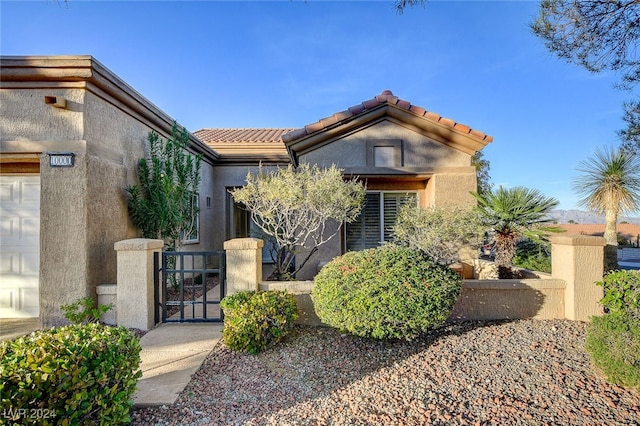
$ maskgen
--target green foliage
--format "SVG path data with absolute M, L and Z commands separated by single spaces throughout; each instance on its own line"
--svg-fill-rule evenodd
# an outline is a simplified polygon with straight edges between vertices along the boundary
M 333 327 L 359 336 L 380 339 L 398 338 L 410 340 L 427 330 L 440 325 L 448 318 L 460 293 L 461 277 L 448 267 L 435 262 L 421 251 L 390 245 L 357 252 L 349 252 L 325 265 L 316 277 L 312 297 L 316 313 L 323 322 Z
M 275 271 L 270 279 L 281 280 L 294 279 L 297 273 L 320 247 L 338 233 L 341 224 L 353 222 L 359 215 L 364 200 L 365 190 L 363 185 L 355 179 L 344 181 L 342 171 L 333 165 L 329 169 L 303 163 L 297 168 L 290 166 L 272 171 L 266 171 L 261 168 L 257 174 L 249 173 L 246 178 L 246 186 L 230 191 L 235 201 L 242 204 L 251 212 L 252 218 L 265 234 L 273 238 L 279 251 L 275 257 Z M 298 259 L 295 270 L 290 272 L 295 256 L 301 249 L 308 250 L 308 255 L 303 259 Z
M 475 155 L 471 157 L 471 165 L 476 168 L 477 188 L 477 193 L 485 193 L 491 191 L 493 185 L 490 181 L 490 177 L 489 172 L 490 168 L 490 164 L 488 160 L 484 158 L 484 155 L 482 151 L 478 151 Z
M 616 384 L 635 388 L 640 390 L 640 272 L 634 271 L 614 271 L 602 279 L 597 285 L 603 286 L 604 296 L 600 302 L 604 307 L 607 314 L 601 317 L 592 317 L 590 326 L 587 332 L 586 348 L 596 365 L 602 369 L 609 381 Z
M 296 301 L 292 294 L 285 291 L 246 291 L 227 296 L 220 303 L 225 315 L 223 334 L 223 340 L 228 347 L 235 351 L 251 354 L 255 354 L 264 350 L 269 346 L 279 341 L 293 328 L 294 322 L 298 318 Z
M 7 424 L 68 425 L 110 425 L 130 422 L 129 414 L 137 381 L 141 374 L 138 369 L 140 360 L 140 347 L 138 338 L 125 328 L 104 326 L 94 323 L 88 323 L 37 331 L 29 335 L 0 343 L 0 411 L 15 418 Z M 43 414 L 32 418 L 18 414 L 17 409 L 26 409 L 30 412 Z
M 129 213 L 136 226 L 141 229 L 145 238 L 164 239 L 168 250 L 175 250 L 180 244 L 182 238 L 188 238 L 198 231 L 194 227 L 199 209 L 197 201 L 202 155 L 194 156 L 187 151 L 189 144 L 189 134 L 186 129 L 180 130 L 174 122 L 171 137 L 165 141 L 152 131 L 148 136 L 150 157 L 141 159 L 138 166 L 140 184 L 127 187 Z
M 609 382 L 619 385 L 640 389 L 640 322 L 630 318 L 623 312 L 612 312 L 604 316 L 591 318 L 591 323 L 587 331 L 586 348 L 594 362 L 605 374 Z
M 640 3 L 636 0 L 600 1 L 543 0 L 540 4 L 539 15 L 531 26 L 533 32 L 544 40 L 547 48 L 561 58 L 579 65 L 591 72 L 600 72 L 608 69 L 617 71 L 622 78 L 618 87 L 630 90 L 640 81 L 640 50 L 638 46 L 640 40 Z M 622 141 L 622 147 L 631 152 L 638 152 L 640 148 L 640 102 L 637 98 L 624 103 L 624 121 L 627 128 L 617 132 Z
M 537 190 L 523 187 L 505 188 L 501 186 L 496 190 L 492 190 L 485 193 L 471 193 L 478 201 L 477 210 L 483 223 L 487 226 L 493 228 L 496 233 L 496 255 L 495 262 L 497 267 L 509 270 L 512 266 L 512 262 L 515 255 L 517 238 L 524 236 L 536 240 L 542 239 L 547 232 L 559 232 L 558 228 L 546 226 L 549 221 L 546 214 L 559 204 L 555 198 L 545 196 Z
M 112 308 L 112 305 L 101 305 L 95 306 L 95 303 L 93 299 L 89 297 L 84 297 L 71 304 L 61 306 L 61 309 L 64 313 L 65 318 L 74 324 L 79 324 L 93 322 L 99 322 L 101 316 Z
M 551 273 L 551 266 L 550 243 L 543 241 L 535 241 L 527 239 L 518 243 L 516 249 L 516 254 L 513 260 L 513 264 L 518 267 L 534 271 L 549 273 Z
M 604 307 L 607 312 L 614 314 L 618 313 L 627 315 L 631 318 L 635 319 L 640 322 L 640 272 L 636 271 L 622 271 L 613 272 L 604 277 L 602 281 L 595 283 L 603 287 L 604 295 L 600 302 Z
M 545 46 L 559 57 L 579 65 L 592 72 L 600 72 L 608 69 L 621 72 L 623 84 L 629 87 L 640 82 L 640 53 L 636 48 L 640 38 L 640 6 L 636 0 L 599 1 L 544 0 L 540 2 L 539 15 L 531 26 L 534 33 L 545 41 Z
M 479 220 L 477 212 L 468 209 L 454 208 L 436 208 L 424 209 L 414 205 L 407 204 L 401 207 L 393 229 L 395 243 L 422 251 L 440 263 L 451 264 L 459 260 L 459 252 L 463 247 L 471 245 L 476 246 L 480 243 L 485 230 Z

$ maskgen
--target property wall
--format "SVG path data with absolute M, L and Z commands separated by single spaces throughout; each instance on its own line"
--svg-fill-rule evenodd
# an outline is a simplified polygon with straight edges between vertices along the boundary
M 553 260 L 553 274 L 540 274 L 545 278 L 533 279 L 503 280 L 463 280 L 461 294 L 449 319 L 450 321 L 465 320 L 519 319 L 525 318 L 546 319 L 566 319 L 582 321 L 589 321 L 592 315 L 602 315 L 602 308 L 598 301 L 602 298 L 602 290 L 594 283 L 602 278 L 605 240 L 600 237 L 568 236 L 554 236 L 552 240 Z M 287 290 L 296 296 L 302 323 L 320 325 L 309 298 L 313 285 L 313 281 L 299 282 L 262 282 L 256 280 L 245 283 L 243 289 Z M 241 270 L 247 267 L 247 262 L 256 261 L 257 255 L 246 249 L 242 264 L 236 264 L 232 261 L 227 264 L 228 271 Z M 586 262 L 594 265 L 588 271 L 583 268 Z M 227 243 L 233 246 L 234 240 Z

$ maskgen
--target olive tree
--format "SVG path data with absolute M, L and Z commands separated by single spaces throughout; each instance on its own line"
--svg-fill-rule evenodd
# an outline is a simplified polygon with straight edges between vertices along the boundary
M 269 279 L 278 280 L 295 279 L 296 275 L 321 245 L 327 242 L 338 233 L 341 224 L 354 221 L 359 215 L 364 200 L 365 186 L 354 178 L 347 180 L 343 179 L 342 171 L 334 165 L 328 168 L 321 168 L 316 165 L 301 164 L 297 169 L 290 165 L 273 171 L 266 171 L 261 167 L 257 173 L 248 173 L 245 186 L 231 191 L 234 200 L 244 206 L 251 214 L 252 219 L 262 231 L 273 239 L 277 248 L 275 259 L 275 270 Z M 305 257 L 294 263 L 295 256 L 303 251 L 308 251 Z

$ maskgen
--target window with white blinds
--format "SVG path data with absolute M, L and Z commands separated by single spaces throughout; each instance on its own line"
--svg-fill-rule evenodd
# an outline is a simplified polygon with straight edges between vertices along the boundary
M 394 224 L 401 206 L 408 203 L 417 203 L 417 194 L 414 192 L 367 192 L 362 211 L 358 219 L 355 221 L 346 225 L 345 235 L 346 251 L 355 251 L 375 247 L 386 241 L 392 240 L 392 228 Z

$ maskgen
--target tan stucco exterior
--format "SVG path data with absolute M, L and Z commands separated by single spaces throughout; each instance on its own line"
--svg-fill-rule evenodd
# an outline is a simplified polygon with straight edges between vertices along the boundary
M 54 325 L 64 322 L 59 306 L 85 296 L 94 297 L 96 285 L 116 283 L 116 254 L 113 248 L 115 242 L 140 235 L 128 218 L 124 188 L 137 182 L 137 162 L 144 156 L 146 139 L 149 131 L 154 130 L 162 136 L 169 134 L 173 120 L 90 56 L 68 57 L 3 57 L 0 94 L 0 151 L 5 158 L 21 159 L 36 155 L 40 157 L 41 195 L 40 315 L 43 326 Z M 192 148 L 205 154 L 202 171 L 201 205 L 205 205 L 206 196 L 212 197 L 211 164 L 216 155 L 200 141 L 192 137 Z M 47 152 L 71 152 L 75 154 L 75 165 L 71 168 L 51 168 Z M 66 99 L 66 108 L 57 108 L 45 102 L 45 96 Z M 210 233 L 214 224 L 201 219 L 200 234 Z M 212 248 L 206 238 L 196 248 Z

